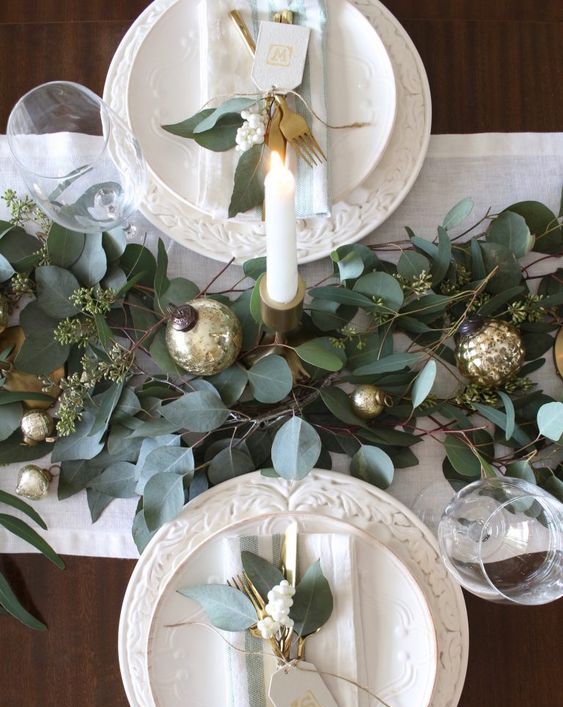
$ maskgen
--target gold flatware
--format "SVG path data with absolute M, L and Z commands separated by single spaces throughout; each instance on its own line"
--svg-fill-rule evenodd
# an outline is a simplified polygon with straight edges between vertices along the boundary
M 314 137 L 307 122 L 304 117 L 290 109 L 284 96 L 280 95 L 276 95 L 276 100 L 281 108 L 283 115 L 280 125 L 280 129 L 285 138 L 294 148 L 298 156 L 300 157 L 312 167 L 327 161 L 326 156 L 318 143 Z
M 242 37 L 245 44 L 250 52 L 251 56 L 254 56 L 256 50 L 256 46 L 253 38 L 247 26 L 239 12 L 236 10 L 232 10 L 229 14 Z
M 297 538 L 298 534 L 297 527 L 297 523 L 294 521 L 289 525 L 284 534 L 281 553 L 282 571 L 290 584 L 294 587 L 296 586 L 297 564 Z

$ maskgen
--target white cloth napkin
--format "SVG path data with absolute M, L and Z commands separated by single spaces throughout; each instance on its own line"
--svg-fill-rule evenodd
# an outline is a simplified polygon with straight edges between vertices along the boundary
M 359 586 L 355 569 L 355 555 L 354 538 L 344 534 L 302 534 L 298 537 L 298 576 L 302 576 L 309 566 L 320 559 L 323 572 L 329 582 L 334 598 L 333 614 L 319 633 L 307 639 L 305 659 L 320 670 L 324 670 L 340 675 L 361 685 L 366 685 L 361 624 Z M 225 654 L 227 681 L 226 704 L 230 707 L 270 707 L 271 703 L 267 697 L 270 678 L 277 667 L 275 660 L 268 655 L 248 655 L 252 653 L 271 652 L 267 643 L 246 633 L 229 634 L 229 640 L 247 655 L 226 647 Z M 282 535 L 232 537 L 225 539 L 224 558 L 225 580 L 241 572 L 241 550 L 249 550 L 276 564 L 280 563 Z M 342 707 L 359 707 L 364 704 L 361 690 L 345 681 L 322 676 L 338 705 Z
M 218 105 L 236 93 L 256 93 L 257 89 L 251 78 L 252 60 L 229 16 L 231 10 L 238 9 L 254 37 L 257 38 L 260 21 L 272 19 L 274 13 L 288 8 L 287 0 L 202 0 L 199 6 L 200 65 L 201 104 Z M 288 6 L 295 14 L 295 22 L 311 29 L 307 62 L 302 85 L 297 89 L 317 114 L 327 121 L 325 59 L 327 11 L 324 0 L 292 0 Z M 221 153 L 200 149 L 199 154 L 199 185 L 197 207 L 218 219 L 226 219 L 235 172 L 240 153 L 233 150 Z M 301 160 L 292 160 L 297 178 L 296 197 L 296 213 L 299 218 L 329 214 L 330 206 L 328 190 L 328 164 L 324 164 L 311 168 Z M 323 151 L 328 155 L 328 129 L 307 112 L 298 100 L 295 108 L 304 115 Z

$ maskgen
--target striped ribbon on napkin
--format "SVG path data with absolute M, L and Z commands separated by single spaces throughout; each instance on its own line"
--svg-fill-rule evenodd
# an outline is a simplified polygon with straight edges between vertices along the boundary
M 366 685 L 366 678 L 361 620 L 359 579 L 356 571 L 354 538 L 344 534 L 301 534 L 298 538 L 298 577 L 302 577 L 308 567 L 320 558 L 322 570 L 330 585 L 334 600 L 333 614 L 317 635 L 307 638 L 305 659 L 320 669 L 343 676 L 362 685 Z M 225 646 L 225 660 L 227 677 L 225 704 L 231 707 L 272 707 L 267 695 L 271 676 L 278 667 L 268 643 L 246 632 L 229 635 L 229 640 L 238 650 Z M 280 565 L 282 535 L 230 537 L 224 540 L 224 561 L 225 581 L 242 572 L 241 551 L 248 550 L 275 564 Z M 337 703 L 343 707 L 364 705 L 365 696 L 356 686 L 345 681 L 322 676 Z
M 200 63 L 201 104 L 217 105 L 236 93 L 256 93 L 257 89 L 251 78 L 252 60 L 229 16 L 231 10 L 238 9 L 256 40 L 261 20 L 272 20 L 274 13 L 286 9 L 294 11 L 295 23 L 309 27 L 311 31 L 307 61 L 302 84 L 297 90 L 318 115 L 327 122 L 326 39 L 327 13 L 325 0 L 214 0 L 203 0 L 199 7 Z M 226 219 L 236 166 L 240 153 L 233 151 L 216 153 L 201 148 L 199 159 L 199 185 L 197 206 L 217 219 Z M 312 168 L 292 155 L 289 161 L 297 178 L 296 195 L 296 213 L 299 218 L 327 215 L 330 210 L 328 167 L 326 163 Z M 308 112 L 300 101 L 296 101 L 294 108 L 303 114 L 322 149 L 328 155 L 328 128 Z M 252 218 L 259 218 L 259 214 L 253 214 Z

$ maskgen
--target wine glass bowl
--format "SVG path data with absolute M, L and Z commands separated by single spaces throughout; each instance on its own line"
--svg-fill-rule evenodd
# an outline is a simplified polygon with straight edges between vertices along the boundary
M 146 188 L 146 166 L 138 143 L 126 125 L 98 96 L 87 88 L 73 82 L 57 81 L 38 86 L 19 99 L 9 115 L 7 131 L 8 142 L 16 164 L 33 198 L 52 220 L 71 230 L 98 232 L 125 225 L 138 206 Z
M 472 483 L 460 491 L 445 509 L 438 528 L 438 538 L 442 557 L 448 569 L 462 586 L 478 596 L 496 602 L 534 605 L 550 602 L 563 596 L 563 506 L 557 499 L 539 487 L 519 479 L 501 477 L 486 479 Z

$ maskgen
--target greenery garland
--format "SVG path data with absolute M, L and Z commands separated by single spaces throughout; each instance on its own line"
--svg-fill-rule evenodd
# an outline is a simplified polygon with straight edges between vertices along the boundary
M 23 445 L 20 424 L 26 393 L 6 390 L 6 372 L 0 383 L 0 463 L 25 462 L 52 453 L 52 462 L 60 465 L 58 496 L 62 500 L 86 489 L 93 523 L 115 497 L 140 497 L 132 531 L 140 551 L 161 524 L 173 518 L 188 500 L 226 479 L 262 468 L 264 474 L 299 480 L 314 467 L 331 468 L 331 452 L 350 456 L 350 473 L 384 489 L 391 483 L 395 470 L 419 463 L 413 448 L 426 434 L 445 442 L 444 475 L 452 481 L 468 483 L 488 474 L 503 473 L 536 482 L 562 499 L 563 475 L 558 455 L 563 425 L 563 405 L 535 388 L 528 376 L 543 365 L 562 321 L 563 285 L 561 269 L 543 278 L 534 274 L 535 263 L 560 256 L 563 248 L 560 218 L 540 202 L 520 202 L 497 214 L 488 213 L 468 230 L 452 235 L 474 206 L 469 198 L 459 202 L 445 217 L 433 242 L 407 229 L 407 237 L 391 244 L 342 246 L 332 253 L 333 277 L 308 289 L 301 342 L 283 346 L 309 374 L 294 384 L 290 356 L 251 357 L 268 346 L 260 316 L 258 286 L 266 264 L 262 257 L 244 264 L 244 278 L 228 292 L 212 292 L 215 279 L 202 290 L 184 277 L 169 278 L 166 250 L 160 241 L 156 258 L 144 245 L 127 243 L 122 231 L 83 235 L 47 222 L 32 202 L 9 191 L 3 196 L 11 210 L 11 222 L 0 222 L 0 291 L 13 311 L 17 308 L 26 339 L 12 364 L 15 369 L 41 376 L 46 391 L 51 390 L 50 372 L 65 365 L 62 394 L 54 410 L 59 438 L 52 444 Z M 170 306 L 180 305 L 198 296 L 212 297 L 232 307 L 243 327 L 243 350 L 237 362 L 226 371 L 205 379 L 191 376 L 175 364 L 166 346 L 165 329 Z M 519 375 L 499 389 L 466 383 L 455 369 L 454 338 L 461 323 L 472 313 L 518 324 L 527 355 Z M 346 390 L 361 382 L 374 385 L 392 398 L 393 404 L 371 422 L 357 416 Z M 446 400 L 429 395 L 439 369 L 457 377 L 458 389 Z M 396 334 L 406 335 L 410 344 L 397 348 Z M 10 361 L 10 349 L 0 351 L 0 360 Z M 396 263 L 382 257 L 387 253 L 400 254 Z M 538 278 L 537 295 L 528 286 Z M 46 392 L 34 396 L 51 401 Z M 528 255 L 525 267 L 518 261 Z

